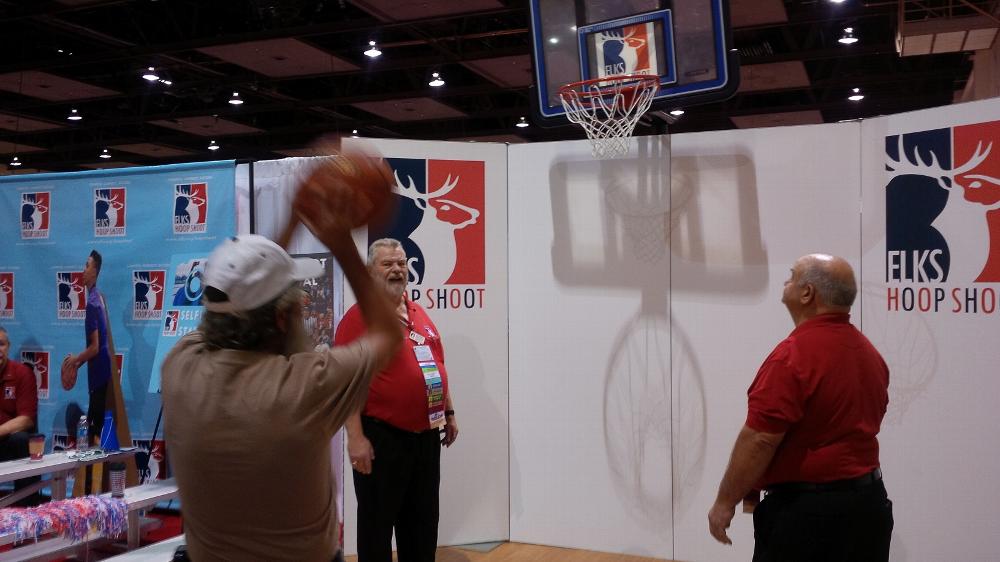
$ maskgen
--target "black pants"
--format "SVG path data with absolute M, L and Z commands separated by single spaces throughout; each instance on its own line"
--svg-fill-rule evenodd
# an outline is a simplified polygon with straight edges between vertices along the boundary
M 888 498 L 882 480 L 863 487 L 832 491 L 781 491 L 768 494 L 754 511 L 755 548 L 753 562 L 885 562 L 889 559 L 890 540 L 893 527 L 892 503 Z
M 107 401 L 108 383 L 100 388 L 89 392 L 89 401 L 87 415 L 89 428 L 87 432 L 93 446 L 95 436 L 99 444 L 107 407 Z
M 392 562 L 391 538 L 395 527 L 398 562 L 433 562 L 435 558 L 439 512 L 440 463 L 440 434 L 438 430 L 431 430 L 420 433 L 407 432 L 370 418 L 362 417 L 363 432 L 373 446 L 375 456 L 371 474 L 365 476 L 354 470 L 353 475 L 358 505 L 358 562 Z
M 30 432 L 16 432 L 0 439 L 0 462 L 25 458 L 29 456 L 29 444 Z M 35 506 L 42 502 L 42 498 L 37 492 L 13 504 L 18 507 Z M 41 476 L 35 476 L 26 478 L 15 480 L 14 485 L 15 492 L 21 489 L 41 480 Z

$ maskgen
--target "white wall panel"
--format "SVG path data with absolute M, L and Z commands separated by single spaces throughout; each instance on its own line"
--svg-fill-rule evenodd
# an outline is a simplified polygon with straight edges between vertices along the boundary
M 844 256 L 856 269 L 859 265 L 859 195 L 858 124 L 850 124 L 758 129 L 677 135 L 673 137 L 673 229 L 671 233 L 672 274 L 674 419 L 675 559 L 721 562 L 750 559 L 753 547 L 752 517 L 738 512 L 730 530 L 733 547 L 718 544 L 707 532 L 707 517 L 737 434 L 746 417 L 746 391 L 766 355 L 795 327 L 780 300 L 783 283 L 795 259 L 807 253 L 824 252 Z
M 511 415 L 511 539 L 517 541 L 669 558 L 672 550 L 670 409 L 669 268 L 665 228 L 669 207 L 669 147 L 665 136 L 634 141 L 630 158 L 596 162 L 586 142 L 550 143 L 510 147 Z

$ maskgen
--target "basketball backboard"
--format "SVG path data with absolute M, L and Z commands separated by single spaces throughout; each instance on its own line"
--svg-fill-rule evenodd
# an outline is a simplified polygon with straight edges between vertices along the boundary
M 563 124 L 565 111 L 559 97 L 559 88 L 569 83 L 624 74 L 655 74 L 661 79 L 651 109 L 674 109 L 722 100 L 731 96 L 738 87 L 738 63 L 736 53 L 732 51 L 727 0 L 531 0 L 531 21 L 536 84 L 531 98 L 539 124 Z

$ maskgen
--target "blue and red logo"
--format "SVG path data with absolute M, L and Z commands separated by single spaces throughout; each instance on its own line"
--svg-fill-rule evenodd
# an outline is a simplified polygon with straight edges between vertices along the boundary
M 596 33 L 596 41 L 599 77 L 628 74 L 658 74 L 657 54 L 654 45 L 655 33 L 654 24 L 647 22 L 622 27 Z
M 61 320 L 73 320 L 84 319 L 86 314 L 86 290 L 82 280 L 83 272 L 56 272 L 57 303 L 57 317 Z
M 0 319 L 13 319 L 15 316 L 15 287 L 14 283 L 15 279 L 14 272 L 0 272 Z
M 175 336 L 177 333 L 179 322 L 179 318 L 180 312 L 177 310 L 171 310 L 167 312 L 164 323 L 162 335 L 165 336 Z
M 481 308 L 484 288 L 444 288 L 450 285 L 485 285 L 485 161 L 390 158 L 386 160 L 393 170 L 395 181 L 394 192 L 398 200 L 397 216 L 387 228 L 369 228 L 369 241 L 385 237 L 395 238 L 402 243 L 408 259 L 409 283 L 420 287 L 412 288 L 413 300 L 428 299 L 423 304 L 430 308 Z
M 21 194 L 21 239 L 44 239 L 49 238 L 51 199 L 51 192 L 26 192 Z
M 113 237 L 126 235 L 126 189 L 122 187 L 114 187 L 112 188 L 99 188 L 94 190 L 94 229 L 96 237 Z
M 173 231 L 176 234 L 183 234 L 202 233 L 206 232 L 207 226 L 208 191 L 206 183 L 194 183 L 192 184 L 175 184 L 174 191 Z
M 886 282 L 916 285 L 894 294 L 890 285 L 890 310 L 896 302 L 908 311 L 912 306 L 924 311 L 937 310 L 947 301 L 953 312 L 992 312 L 997 306 L 995 289 L 976 284 L 1000 282 L 1000 122 L 989 122 L 889 136 L 885 139 L 887 179 L 886 191 Z
M 162 316 L 164 300 L 166 270 L 140 270 L 133 272 L 132 280 L 133 290 L 133 320 L 159 320 Z
M 38 399 L 48 399 L 50 386 L 49 383 L 49 352 L 45 351 L 21 351 L 21 362 L 27 367 L 33 371 L 36 379 L 37 395 Z

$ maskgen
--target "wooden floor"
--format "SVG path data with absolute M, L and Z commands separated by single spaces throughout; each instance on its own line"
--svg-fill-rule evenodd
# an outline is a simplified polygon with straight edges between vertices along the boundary
M 491 551 L 486 553 L 469 550 L 458 547 L 444 547 L 437 550 L 436 562 L 664 562 L 663 559 L 615 554 L 515 543 L 504 543 Z M 356 562 L 357 558 L 353 556 L 347 556 L 346 562 Z

